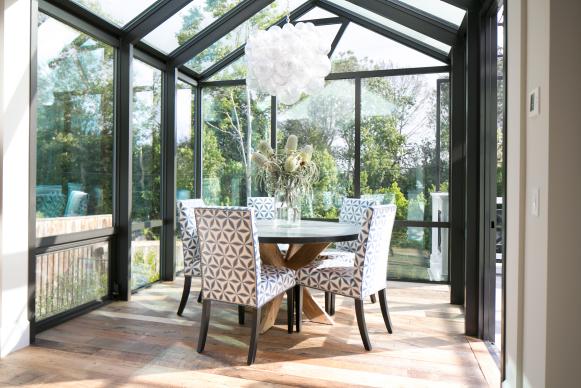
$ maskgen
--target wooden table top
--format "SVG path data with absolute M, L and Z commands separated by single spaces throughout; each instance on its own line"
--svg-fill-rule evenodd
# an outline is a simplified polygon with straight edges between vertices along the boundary
M 259 242 L 264 243 L 298 244 L 313 243 L 325 243 L 348 241 L 356 240 L 361 229 L 360 225 L 323 221 L 316 221 L 302 220 L 300 224 L 292 227 L 278 224 L 276 220 L 259 220 L 257 223 Z

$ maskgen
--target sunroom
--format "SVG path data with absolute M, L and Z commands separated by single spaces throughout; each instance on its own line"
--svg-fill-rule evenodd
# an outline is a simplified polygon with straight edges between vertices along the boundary
M 501 330 L 504 260 L 505 179 L 504 10 L 503 1 L 449 0 L 149 0 L 120 2 L 111 0 L 42 0 L 32 1 L 29 210 L 28 315 L 35 352 L 65 350 L 57 356 L 67 363 L 79 348 L 84 362 L 102 357 L 108 369 L 116 360 L 126 360 L 132 377 L 141 366 L 172 368 L 134 381 L 117 372 L 108 380 L 102 372 L 82 377 L 110 385 L 128 381 L 146 384 L 193 384 L 198 381 L 237 385 L 254 381 L 278 384 L 295 377 L 302 386 L 329 383 L 387 385 L 391 378 L 404 384 L 425 383 L 436 377 L 422 376 L 443 360 L 442 382 L 478 385 L 499 377 L 502 348 Z M 243 363 L 251 309 L 235 306 L 218 304 L 212 318 L 205 353 L 195 353 L 198 331 L 207 311 L 200 303 L 203 277 L 190 275 L 179 206 L 198 198 L 203 209 L 251 206 L 254 198 L 274 198 L 272 223 L 258 221 L 260 252 L 264 263 L 271 247 L 286 261 L 299 260 L 323 229 L 330 236 L 310 251 L 314 257 L 347 241 L 348 232 L 333 234 L 343 223 L 348 199 L 363 200 L 381 208 L 396 207 L 385 277 L 394 337 L 388 337 L 385 292 L 363 297 L 374 352 L 363 354 L 351 300 L 325 291 L 305 291 L 305 320 L 300 333 L 287 334 L 281 327 L 297 302 L 297 292 L 288 297 L 290 305 L 263 310 L 256 363 L 270 372 L 258 377 L 250 368 L 236 375 L 223 369 Z M 262 31 L 284 28 L 287 23 L 312 25 L 317 46 L 323 47 L 330 68 L 319 86 L 290 98 L 261 90 L 250 79 L 261 75 L 248 58 L 247 42 Z M 268 171 L 254 155 L 287 153 L 295 139 L 299 147 L 312 146 L 308 159 L 316 171 L 295 205 L 299 219 L 291 225 L 276 224 L 285 203 L 268 183 Z M 286 44 L 273 48 L 281 58 L 311 66 L 305 53 Z M 396 355 L 410 371 L 405 376 L 389 367 L 389 351 L 406 348 Z M 408 345 L 431 354 L 416 367 Z M 318 376 L 317 367 L 340 371 L 341 376 Z M 354 368 L 351 364 L 376 363 L 377 370 Z M 282 76 L 284 69 L 273 67 L 272 77 Z M 29 365 L 15 354 L 15 365 Z M 348 239 L 357 241 L 359 230 Z

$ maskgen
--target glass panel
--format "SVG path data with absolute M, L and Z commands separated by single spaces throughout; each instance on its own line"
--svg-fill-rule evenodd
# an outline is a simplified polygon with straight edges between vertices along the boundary
M 245 56 L 240 58 L 214 75 L 208 79 L 211 81 L 230 80 L 241 79 L 245 79 L 247 75 L 247 66 Z
M 114 0 L 72 0 L 81 5 L 100 17 L 120 27 L 125 25 L 156 2 L 158 0 L 126 0 L 122 1 Z
M 95 244 L 42 254 L 36 256 L 36 269 L 35 316 L 37 322 L 87 303 L 101 300 L 108 296 L 109 248 L 109 242 L 103 242 Z
M 345 0 L 329 0 L 329 1 L 354 13 L 378 23 L 388 28 L 403 34 L 411 38 L 415 39 L 443 52 L 448 53 L 451 47 L 416 31 L 370 11 L 356 5 Z
M 397 219 L 404 220 L 446 221 L 448 216 L 449 154 L 449 89 L 446 74 L 440 74 L 362 79 L 361 150 L 361 189 L 362 197 L 373 197 L 384 203 L 394 203 L 398 206 Z M 440 155 L 437 145 L 438 124 L 440 128 Z M 440 86 L 440 110 L 437 104 L 438 82 Z
M 160 243 L 161 227 L 145 228 L 141 230 L 134 230 L 132 233 L 131 258 L 132 257 L 131 269 L 132 273 L 131 278 L 131 289 L 134 290 L 160 280 Z
M 134 60 L 133 75 L 133 114 L 132 183 L 133 187 L 132 212 L 133 229 L 132 244 L 132 290 L 158 280 L 160 275 L 159 242 L 161 228 L 144 228 L 140 222 L 160 219 L 161 199 L 161 152 L 160 148 L 161 118 L 161 71 L 150 66 L 138 60 Z
M 208 79 L 212 81 L 225 80 L 242 79 L 246 78 L 247 72 L 245 57 L 242 57 L 231 64 L 214 75 Z M 328 26 L 321 26 L 317 27 L 318 34 L 328 41 L 330 46 L 338 31 L 341 25 L 330 25 Z
M 249 35 L 254 31 L 267 28 L 276 22 L 284 16 L 286 12 L 288 3 L 290 10 L 294 9 L 306 2 L 305 0 L 275 0 L 272 4 L 266 7 L 216 42 L 192 59 L 186 63 L 186 66 L 199 73 L 211 66 L 213 64 L 218 62 L 225 57 L 231 52 L 245 43 Z
M 429 67 L 432 66 L 445 66 L 446 64 L 371 31 L 352 23 L 350 23 L 340 41 L 332 57 L 333 72 L 363 71 L 370 70 L 382 70 L 396 68 Z
M 287 137 L 292 134 L 297 136 L 301 145 L 310 144 L 314 146 L 313 158 L 319 169 L 319 179 L 313 188 L 313 198 L 308 198 L 303 201 L 302 216 L 307 217 L 336 219 L 344 196 L 353 196 L 354 137 L 355 103 L 355 84 L 353 80 L 339 80 L 337 81 L 328 81 L 325 88 L 318 94 L 306 97 L 292 106 L 279 104 L 277 118 L 277 135 L 278 147 L 284 147 Z
M 387 277 L 389 280 L 428 281 L 448 281 L 449 277 L 449 257 L 448 236 L 449 230 L 446 228 L 429 228 L 407 227 L 395 226 L 393 230 L 388 265 L 388 273 Z
M 438 0 L 400 0 L 403 2 L 411 6 L 433 15 L 441 19 L 445 20 L 458 26 L 461 24 L 466 13 L 463 9 L 458 8 L 444 1 Z
M 169 53 L 177 48 L 242 1 L 213 2 L 211 1 L 199 1 L 195 0 L 189 4 L 147 35 L 143 40 L 150 45 L 165 53 Z
M 112 227 L 113 146 L 114 128 L 114 49 L 45 15 L 40 13 L 38 40 L 38 68 L 37 116 L 36 177 L 36 236 L 41 237 Z
M 160 154 L 161 108 L 161 71 L 154 68 L 138 60 L 134 60 L 133 79 L 133 147 L 132 151 L 133 177 L 133 192 L 132 215 L 133 221 L 157 220 L 161 218 L 160 211 L 160 194 L 161 190 L 160 173 L 161 158 Z
M 271 100 L 270 96 L 262 96 L 252 97 L 244 85 L 234 87 L 212 88 L 204 88 L 203 99 L 203 197 L 206 204 L 219 205 L 246 205 L 246 196 L 263 194 L 252 177 L 250 158 L 253 148 L 259 141 L 264 139 L 270 141 L 270 122 Z
M 298 19 L 298 21 L 303 21 L 319 19 L 326 18 L 331 18 L 336 17 L 338 16 L 328 11 L 322 9 L 318 7 L 316 7 Z
M 194 87 L 184 82 L 178 81 L 177 86 L 176 121 L 176 141 L 177 145 L 176 164 L 177 168 L 176 175 L 176 200 L 181 200 L 193 198 L 195 181 L 194 166 L 194 136 L 195 130 L 194 123 L 195 101 L 195 91 Z M 176 271 L 183 271 L 184 265 L 181 240 L 178 233 L 176 237 L 176 248 L 175 252 L 176 262 Z

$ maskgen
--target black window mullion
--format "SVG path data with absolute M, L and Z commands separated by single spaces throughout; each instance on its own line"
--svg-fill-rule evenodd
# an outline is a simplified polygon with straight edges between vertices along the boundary
M 353 194 L 354 198 L 359 198 L 361 194 L 361 184 L 360 180 L 361 164 L 361 103 L 362 85 L 361 78 L 357 77 L 355 80 L 355 126 L 354 153 Z

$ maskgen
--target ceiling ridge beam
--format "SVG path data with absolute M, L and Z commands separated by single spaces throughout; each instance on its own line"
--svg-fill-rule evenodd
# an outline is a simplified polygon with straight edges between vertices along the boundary
M 398 0 L 346 0 L 349 2 L 404 26 L 450 46 L 454 45 L 456 39 L 457 27 L 450 23 L 404 3 Z
M 122 38 L 127 42 L 134 44 L 162 24 L 172 16 L 193 1 L 191 0 L 162 0 L 155 3 L 140 14 L 122 28 Z
M 203 72 L 201 74 L 199 79 L 203 82 L 243 56 L 245 49 L 245 44 L 244 44 L 234 50 L 225 57 L 211 66 Z M 290 20 L 293 22 L 307 13 L 314 8 L 315 8 L 314 1 L 309 1 L 290 12 Z M 282 27 L 286 22 L 286 16 L 285 16 L 268 27 L 277 26 Z
M 423 42 L 408 36 L 400 32 L 380 24 L 368 18 L 356 14 L 342 7 L 336 5 L 326 0 L 317 0 L 317 6 L 331 12 L 339 15 L 362 27 L 374 32 L 433 58 L 444 63 L 449 64 L 450 62 L 449 54 L 441 50 L 431 46 Z
M 272 3 L 275 0 L 244 0 L 194 36 L 189 40 L 170 54 L 170 66 L 179 66 L 184 64 L 189 60 L 197 55 L 233 30 L 245 21 Z

